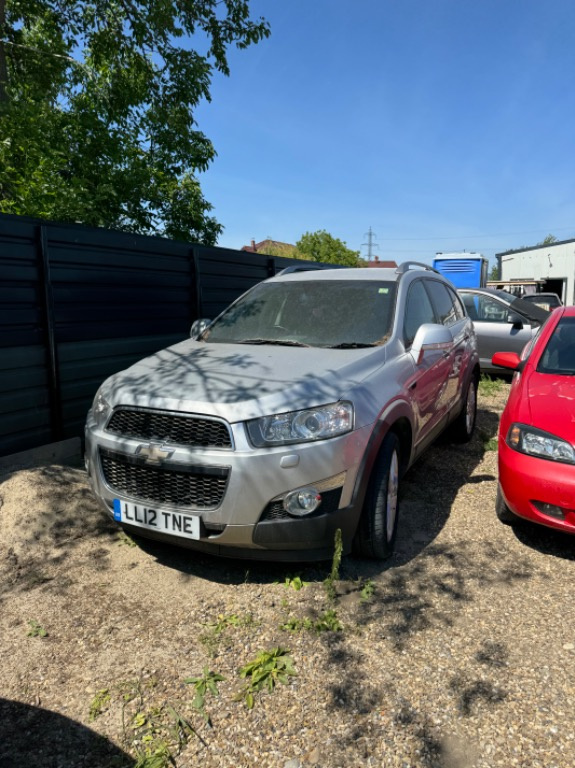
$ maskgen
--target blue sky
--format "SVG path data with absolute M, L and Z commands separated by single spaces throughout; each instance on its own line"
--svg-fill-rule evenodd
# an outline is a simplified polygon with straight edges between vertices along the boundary
M 213 142 L 219 157 L 200 178 L 203 191 L 225 229 L 217 244 L 232 248 L 269 238 L 294 244 L 304 232 L 324 229 L 367 256 L 367 231 L 375 233 L 373 254 L 382 259 L 431 261 L 436 252 L 479 251 L 494 263 L 494 253 L 537 243 L 551 233 L 561 240 L 575 237 L 575 2 L 567 0 L 251 0 L 252 16 L 263 16 L 271 23 L 272 37 L 246 50 L 230 52 L 231 77 L 214 76 L 211 101 L 196 112 L 198 126 Z

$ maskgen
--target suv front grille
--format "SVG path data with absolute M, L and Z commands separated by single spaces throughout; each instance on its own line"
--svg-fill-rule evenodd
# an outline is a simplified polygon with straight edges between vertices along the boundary
M 120 496 L 137 499 L 153 504 L 206 510 L 218 508 L 224 498 L 229 476 L 229 469 L 217 467 L 191 467 L 165 463 L 160 468 L 147 465 L 139 459 L 116 453 L 100 448 L 100 460 L 105 480 L 108 486 Z
M 154 440 L 176 445 L 195 447 L 228 449 L 232 449 L 232 441 L 230 431 L 227 425 L 223 422 L 202 417 L 169 412 L 120 407 L 114 412 L 105 430 L 124 437 L 146 440 Z

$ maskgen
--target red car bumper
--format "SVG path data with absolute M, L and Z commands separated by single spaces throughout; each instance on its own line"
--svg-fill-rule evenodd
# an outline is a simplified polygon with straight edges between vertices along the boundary
M 516 516 L 568 533 L 575 534 L 575 466 L 529 456 L 511 449 L 500 435 L 498 457 L 500 486 L 506 505 Z

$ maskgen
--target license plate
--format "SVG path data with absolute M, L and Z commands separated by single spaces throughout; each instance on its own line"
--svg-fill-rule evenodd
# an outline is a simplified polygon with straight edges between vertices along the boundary
M 137 526 L 146 529 L 193 539 L 200 539 L 200 518 L 196 516 L 151 508 L 141 504 L 136 504 L 118 499 L 114 499 L 113 506 L 115 520 L 119 522 Z

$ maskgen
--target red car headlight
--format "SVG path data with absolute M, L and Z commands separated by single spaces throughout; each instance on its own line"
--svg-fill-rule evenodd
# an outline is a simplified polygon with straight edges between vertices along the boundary
M 536 457 L 568 464 L 575 464 L 575 450 L 571 444 L 551 434 L 528 425 L 513 423 L 510 428 L 505 441 L 509 447 L 519 452 Z

